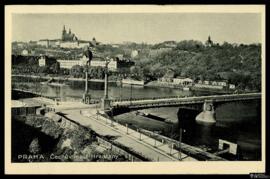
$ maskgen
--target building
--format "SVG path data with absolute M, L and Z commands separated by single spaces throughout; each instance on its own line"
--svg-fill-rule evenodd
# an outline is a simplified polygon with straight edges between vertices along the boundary
M 101 67 L 105 67 L 106 65 L 106 61 L 94 60 L 92 60 L 90 64 L 90 66 Z M 118 64 L 116 60 L 111 60 L 108 65 L 108 69 L 114 71 L 116 71 L 118 67 Z
M 61 42 L 59 46 L 62 48 L 66 48 L 75 49 L 84 48 L 84 47 L 89 45 L 89 42 L 87 41 L 83 41 L 77 40 L 79 41 L 65 41 Z
M 165 47 L 170 48 L 175 48 L 177 45 L 178 44 L 174 41 L 165 41 L 163 42 L 165 46 Z
M 194 84 L 194 87 L 199 88 L 203 88 L 216 89 L 223 89 L 223 86 L 213 85 L 201 84 L 198 83 Z
M 179 85 L 187 86 L 191 86 L 192 85 L 194 81 L 192 79 L 184 77 L 176 77 L 178 78 L 173 78 L 173 83 Z
M 76 41 L 64 41 L 66 42 L 61 42 L 60 45 L 61 48 L 77 48 L 78 46 L 78 42 Z
M 75 34 L 71 32 L 71 30 L 70 28 L 68 33 L 66 30 L 64 25 L 62 32 L 61 38 L 59 39 L 55 39 L 51 40 L 47 39 L 43 39 L 38 41 L 37 44 L 38 45 L 48 48 L 51 47 L 55 47 L 66 48 L 75 49 L 84 48 L 84 47 L 89 45 L 89 46 L 93 47 L 102 43 L 98 42 L 97 42 L 95 38 L 92 39 L 92 41 L 79 40 Z
M 12 116 L 21 115 L 33 115 L 37 113 L 37 109 L 42 107 L 42 105 L 38 103 L 31 102 L 30 99 L 24 99 L 23 101 L 19 100 L 12 100 L 11 102 L 12 108 L 11 113 L 12 111 Z
M 21 53 L 21 55 L 26 56 L 29 54 L 28 50 L 24 49 Z
M 114 48 L 119 48 L 119 44 L 112 44 L 110 45 Z
M 218 82 L 217 81 L 213 81 L 212 80 L 211 85 L 218 85 Z
M 60 47 L 60 40 L 49 40 L 49 47 Z
M 210 81 L 206 80 L 203 82 L 203 84 L 208 85 L 210 85 Z
M 57 60 L 51 57 L 45 56 L 41 56 L 40 58 L 39 56 L 38 62 L 39 66 L 50 66 L 56 63 L 57 61 Z
M 78 60 L 57 60 L 58 63 L 59 61 L 60 67 L 60 68 L 71 69 L 73 66 L 78 65 L 83 66 L 82 61 Z
M 22 48 L 26 46 L 26 43 L 24 42 L 18 42 L 17 45 L 18 47 Z
M 138 54 L 139 54 L 137 50 L 133 50 L 131 53 L 131 58 L 136 58 L 134 57 L 138 56 Z
M 226 87 L 227 86 L 227 82 L 225 81 L 219 81 L 218 83 L 217 81 L 217 85 Z
M 124 55 L 122 54 L 118 54 L 115 56 L 116 60 L 120 61 L 124 61 L 125 59 L 124 60 Z
M 65 41 L 77 41 L 78 39 L 75 35 L 75 34 L 71 32 L 71 30 L 70 28 L 68 34 L 65 28 L 65 24 L 63 27 L 62 34 L 62 39 L 60 40 Z
M 12 55 L 12 66 L 15 65 L 20 65 L 24 66 L 29 65 L 38 65 L 38 61 L 39 57 L 30 55 Z
M 44 46 L 47 48 L 49 47 L 49 40 L 47 39 L 42 39 L 38 41 L 37 44 L 37 45 Z
M 175 72 L 173 70 L 169 69 L 168 69 L 166 73 L 163 77 L 158 80 L 160 82 L 168 82 L 166 83 L 170 82 L 169 83 L 173 82 L 173 79 L 175 75 Z
M 235 89 L 235 85 L 233 84 L 229 84 L 229 89 Z
M 71 30 L 70 28 L 68 34 L 65 28 L 65 26 L 64 25 L 62 32 L 62 36 L 60 46 L 62 48 L 83 48 L 88 45 L 93 47 L 99 44 L 99 41 L 98 43 L 94 37 L 92 40 L 93 41 L 87 41 L 79 40 L 75 34 L 71 32 Z
M 37 45 L 43 46 L 47 48 L 52 47 L 59 47 L 60 45 L 60 40 L 54 39 L 56 40 L 43 39 L 38 41 L 37 40 Z
M 60 68 L 63 68 L 70 69 L 74 66 L 77 65 L 82 66 L 86 65 L 88 59 L 85 55 L 79 60 L 57 60 L 60 64 Z M 90 63 L 90 66 L 95 67 L 104 67 L 106 66 L 106 62 L 105 60 L 97 59 L 94 58 Z M 114 71 L 116 71 L 118 67 L 118 62 L 115 60 L 111 59 L 110 63 L 108 65 L 108 69 Z
M 198 84 L 203 84 L 203 82 L 204 81 L 200 80 L 199 79 Z

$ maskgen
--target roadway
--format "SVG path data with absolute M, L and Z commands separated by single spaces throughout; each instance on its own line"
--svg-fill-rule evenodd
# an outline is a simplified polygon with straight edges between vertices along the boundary
M 220 95 L 204 96 L 184 97 L 163 98 L 153 99 L 137 99 L 139 100 L 134 99 L 130 101 L 131 100 L 119 101 L 112 101 L 111 104 L 114 107 L 139 107 L 160 106 L 169 106 L 173 105 L 190 104 L 194 104 L 203 103 L 207 100 L 211 100 L 213 102 L 224 102 L 237 101 L 246 100 L 261 99 L 261 93 L 248 93 L 246 94 L 232 94 Z
M 177 150 L 173 149 L 167 144 L 165 144 L 138 132 L 129 128 L 128 129 L 128 135 L 126 126 L 121 125 L 110 120 L 100 115 L 96 115 L 97 109 L 92 104 L 92 108 L 84 109 L 77 109 L 78 105 L 78 104 L 74 103 L 73 105 L 69 104 L 65 107 L 60 104 L 57 106 L 55 106 L 56 110 L 66 114 L 66 118 L 67 117 L 77 122 L 86 127 L 90 128 L 98 134 L 104 136 L 110 136 L 115 137 L 113 142 L 118 143 L 129 148 L 139 154 L 153 161 L 179 161 L 179 153 Z M 181 155 L 182 161 L 195 161 L 197 160 L 182 153 Z M 76 108 L 74 110 L 73 106 Z

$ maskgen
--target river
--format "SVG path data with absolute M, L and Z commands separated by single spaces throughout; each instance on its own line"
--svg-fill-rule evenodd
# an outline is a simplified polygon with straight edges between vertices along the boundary
M 182 123 L 184 129 L 183 138 L 183 142 L 196 146 L 205 148 L 216 149 L 218 146 L 218 139 L 223 139 L 237 144 L 240 152 L 239 156 L 224 155 L 231 160 L 261 160 L 261 109 L 259 101 L 241 103 L 241 102 L 224 104 L 216 108 L 216 124 L 211 126 L 198 123 L 194 120 L 199 111 L 194 111 L 183 109 L 181 109 L 179 113 L 179 108 L 175 107 L 165 108 L 158 108 L 159 112 L 163 112 L 169 119 L 170 117 L 174 124 L 170 124 L 163 122 L 134 115 L 133 112 L 116 116 L 115 118 L 120 122 L 129 124 L 137 128 L 144 128 L 150 130 L 161 131 L 163 135 L 177 139 L 179 136 L 179 119 L 186 122 Z M 109 83 L 109 98 L 132 98 L 178 96 L 210 95 L 210 93 L 202 92 L 182 91 L 178 89 L 146 87 L 129 85 L 120 86 L 114 83 Z M 80 99 L 84 91 L 84 83 L 79 81 L 68 82 L 68 85 L 61 87 L 56 87 L 40 84 L 40 80 L 22 77 L 13 77 L 12 82 L 13 86 L 26 89 L 30 89 L 38 91 L 49 96 L 60 97 L 70 97 Z M 93 98 L 101 98 L 104 93 L 104 83 L 96 82 L 91 82 L 89 85 L 89 92 Z M 153 109 L 154 111 L 158 109 Z

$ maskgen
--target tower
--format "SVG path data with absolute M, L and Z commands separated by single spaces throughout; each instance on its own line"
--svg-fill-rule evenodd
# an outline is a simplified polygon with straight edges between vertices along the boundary
M 209 35 L 207 40 L 205 44 L 207 45 L 205 46 L 211 46 L 209 47 L 213 46 L 213 41 L 211 39 L 210 35 Z
M 62 35 L 62 40 L 65 41 L 66 33 L 65 25 L 63 26 Z

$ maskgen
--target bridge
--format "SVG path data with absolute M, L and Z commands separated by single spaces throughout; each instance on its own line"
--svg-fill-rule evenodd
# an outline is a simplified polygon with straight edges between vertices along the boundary
M 247 93 L 245 94 L 231 94 L 219 95 L 201 96 L 185 97 L 175 96 L 160 98 L 162 97 L 148 98 L 144 98 L 122 99 L 110 99 L 106 96 L 106 105 L 104 105 L 104 99 L 100 101 L 100 99 L 88 99 L 82 102 L 89 104 L 95 104 L 99 103 L 101 104 L 101 108 L 105 111 L 113 111 L 114 114 L 126 112 L 133 110 L 151 108 L 166 107 L 170 107 L 177 106 L 194 110 L 201 111 L 201 112 L 196 118 L 196 120 L 207 122 L 216 123 L 215 116 L 215 107 L 219 104 L 227 103 L 229 102 L 242 101 L 257 100 L 261 99 L 261 93 Z M 44 94 L 37 92 L 19 89 L 12 89 L 19 92 L 23 92 L 27 94 L 34 94 L 37 96 L 41 96 L 49 98 L 56 100 L 63 100 L 59 97 L 55 97 L 45 96 Z M 69 97 L 68 101 L 75 100 Z
M 120 108 L 139 109 L 150 108 L 161 107 L 180 106 L 182 105 L 197 104 L 201 105 L 207 102 L 213 104 L 230 102 L 237 101 L 244 101 L 261 99 L 261 93 L 247 93 L 245 94 L 233 94 L 219 95 L 203 96 L 183 97 L 179 96 L 159 97 L 148 98 L 116 99 L 110 99 L 110 107 L 113 108 Z M 56 99 L 60 100 L 60 97 L 57 97 L 49 96 L 33 90 L 29 90 L 14 88 L 13 90 L 15 91 L 22 92 L 30 94 L 33 94 L 37 96 L 46 97 L 52 99 Z M 93 99 L 89 99 L 89 104 L 95 104 L 100 102 L 100 98 L 91 98 Z
M 216 123 L 215 113 L 215 109 L 216 105 L 229 102 L 241 101 L 256 100 L 261 99 L 261 93 L 247 93 L 245 94 L 237 94 L 215 95 L 207 96 L 185 97 L 164 98 L 152 99 L 145 99 L 123 100 L 115 100 L 111 101 L 111 110 L 116 111 L 113 113 L 121 113 L 127 111 L 141 109 L 149 108 L 166 107 L 171 107 L 176 106 L 196 110 L 202 112 L 197 115 L 196 120 L 199 121 L 209 123 Z
M 149 108 L 158 107 L 177 106 L 181 105 L 194 104 L 204 104 L 205 102 L 218 103 L 230 102 L 237 101 L 241 101 L 252 100 L 261 99 L 261 93 L 249 93 L 245 94 L 235 94 L 217 95 L 205 96 L 185 97 L 164 98 L 148 99 L 142 99 L 122 100 L 112 100 L 111 103 L 111 107 L 115 108 L 122 107 L 127 107 L 131 109 Z

